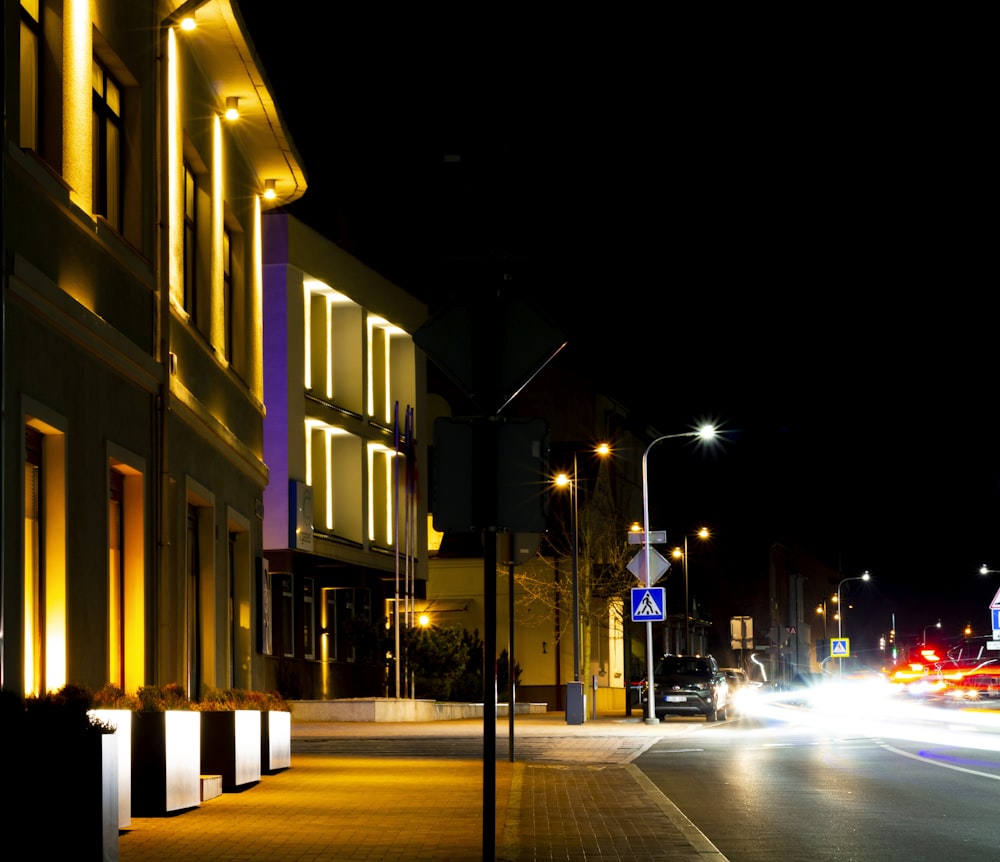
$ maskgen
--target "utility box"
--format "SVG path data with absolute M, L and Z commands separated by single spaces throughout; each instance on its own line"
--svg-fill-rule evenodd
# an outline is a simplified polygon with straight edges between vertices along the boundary
M 585 702 L 584 687 L 584 683 L 582 682 L 567 682 L 566 699 L 566 723 L 569 725 L 580 725 L 584 723 L 586 706 Z

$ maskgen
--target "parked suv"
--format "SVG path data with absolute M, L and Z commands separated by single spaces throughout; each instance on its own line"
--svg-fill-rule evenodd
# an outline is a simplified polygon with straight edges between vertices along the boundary
M 666 655 L 655 665 L 653 694 L 656 717 L 670 715 L 704 715 L 707 721 L 727 720 L 728 684 L 725 675 L 720 669 L 715 659 L 711 655 L 700 656 Z

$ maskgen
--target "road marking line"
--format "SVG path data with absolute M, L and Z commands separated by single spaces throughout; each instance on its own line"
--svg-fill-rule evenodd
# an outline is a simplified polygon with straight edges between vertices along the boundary
M 918 761 L 927 764 L 949 769 L 990 779 L 1000 781 L 1000 776 L 934 760 L 902 750 L 883 742 L 878 742 L 880 746 L 889 751 Z

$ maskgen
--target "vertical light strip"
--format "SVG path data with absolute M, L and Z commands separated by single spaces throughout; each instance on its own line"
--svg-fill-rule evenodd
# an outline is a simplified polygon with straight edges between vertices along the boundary
M 224 204 L 222 126 L 220 115 L 215 115 L 213 119 L 212 136 L 211 200 L 210 275 L 210 338 L 212 345 L 224 349 L 225 341 L 224 284 L 223 251 Z
M 383 334 L 384 348 L 384 369 L 385 379 L 384 383 L 385 403 L 385 421 L 388 423 L 391 419 L 393 414 L 391 385 L 390 352 L 391 354 L 389 332 L 385 330 Z
M 312 486 L 313 483 L 312 478 L 312 424 L 307 421 L 304 427 L 305 439 L 305 481 L 306 485 Z
M 312 294 L 308 284 L 304 283 L 304 307 L 303 322 L 304 330 L 303 334 L 304 340 L 304 367 L 303 371 L 304 385 L 305 390 L 308 391 L 312 389 L 312 366 L 311 311 L 311 298 Z
M 326 396 L 328 400 L 332 401 L 334 392 L 333 377 L 333 324 L 334 312 L 333 310 L 334 298 L 332 294 L 326 297 L 327 301 L 326 306 L 326 375 L 327 379 L 326 384 Z
M 333 509 L 333 472 L 332 443 L 333 435 L 332 430 L 328 428 L 325 434 L 325 473 L 326 477 L 325 500 L 325 509 L 326 527 L 328 531 L 332 531 L 334 526 Z
M 254 222 L 252 258 L 253 262 L 249 295 L 251 300 L 250 347 L 248 361 L 249 387 L 259 401 L 263 402 L 264 394 L 263 317 L 263 262 L 262 239 L 262 203 L 259 195 L 254 197 Z
M 395 495 L 393 492 L 393 470 L 392 459 L 395 453 L 385 452 L 385 459 L 386 510 L 386 529 L 387 545 L 393 546 L 395 532 L 393 515 Z
M 367 387 L 368 391 L 367 396 L 367 413 L 369 417 L 375 416 L 373 382 L 373 355 L 372 340 L 373 326 L 370 320 L 366 317 L 367 342 L 366 345 L 366 371 Z
M 166 197 L 168 228 L 168 269 L 170 299 L 178 306 L 183 305 L 183 225 L 182 144 L 179 110 L 179 83 L 177 49 L 175 30 L 171 27 L 167 32 L 167 119 L 167 182 Z
M 376 537 L 375 532 L 374 503 L 374 449 L 372 445 L 367 446 L 368 474 L 368 528 L 369 540 L 374 542 Z
M 93 88 L 92 84 L 93 54 L 91 12 L 91 0 L 63 0 L 63 96 L 62 109 L 63 131 L 63 163 L 62 174 L 70 189 L 71 199 L 88 214 L 93 213 Z

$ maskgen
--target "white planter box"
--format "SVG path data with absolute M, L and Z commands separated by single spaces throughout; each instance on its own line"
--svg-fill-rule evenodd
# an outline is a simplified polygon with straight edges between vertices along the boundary
M 257 710 L 234 710 L 230 711 L 207 711 L 201 713 L 201 772 L 205 774 L 221 774 L 223 790 L 233 790 L 259 781 L 261 777 L 261 712 Z
M 284 769 L 290 768 L 290 735 L 291 713 L 286 711 L 271 711 L 262 713 L 261 732 L 261 772 L 266 773 L 271 773 Z
M 157 816 L 199 806 L 201 794 L 201 713 L 193 711 L 170 710 L 160 713 L 133 713 L 132 733 L 132 813 L 137 816 Z
M 117 739 L 118 803 L 118 829 L 125 828 L 131 825 L 131 776 L 132 712 L 128 710 L 104 709 L 95 709 L 90 712 L 102 721 L 117 728 L 114 735 Z

